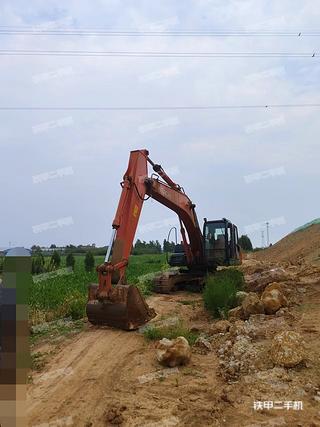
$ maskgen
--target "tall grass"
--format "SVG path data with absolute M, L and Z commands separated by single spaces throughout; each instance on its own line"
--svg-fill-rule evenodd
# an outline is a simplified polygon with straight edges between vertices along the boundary
M 214 274 L 207 277 L 205 289 L 203 295 L 204 303 L 207 310 L 215 317 L 226 317 L 228 310 L 236 306 L 237 304 L 237 300 L 236 295 L 237 291 L 242 290 L 244 285 L 244 278 L 243 273 L 233 268 L 223 270 L 219 271 Z
M 75 256 L 75 264 L 74 271 L 67 274 L 59 275 L 49 278 L 45 275 L 43 280 L 33 281 L 29 294 L 29 305 L 31 317 L 42 319 L 48 321 L 63 317 L 70 317 L 77 319 L 84 314 L 85 303 L 87 295 L 87 285 L 90 283 L 97 283 L 97 272 L 86 272 L 84 264 L 84 256 Z M 127 280 L 129 284 L 136 284 L 144 295 L 150 293 L 151 281 L 151 276 L 139 281 L 139 277 L 162 269 L 166 264 L 165 254 L 158 254 L 156 255 L 149 255 L 131 256 L 127 270 Z M 103 263 L 104 257 L 98 255 L 95 259 L 95 266 Z M 63 269 L 66 265 L 66 257 L 62 257 L 60 269 Z

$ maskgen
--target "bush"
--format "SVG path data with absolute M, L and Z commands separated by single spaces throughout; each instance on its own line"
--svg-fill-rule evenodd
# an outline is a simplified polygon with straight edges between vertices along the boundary
M 73 271 L 74 269 L 75 263 L 75 259 L 72 253 L 68 253 L 68 255 L 66 257 L 66 267 L 71 267 Z
M 88 272 L 92 272 L 94 270 L 94 266 L 95 262 L 94 257 L 91 251 L 88 251 L 86 254 L 84 262 L 85 266 L 85 271 Z
M 55 269 L 59 268 L 59 267 L 61 263 L 61 259 L 60 254 L 56 251 L 54 251 L 51 257 L 51 258 L 50 262 L 52 267 Z
M 161 327 L 151 326 L 146 328 L 143 333 L 145 338 L 148 340 L 160 340 L 163 338 L 174 339 L 180 336 L 182 336 L 186 338 L 190 345 L 194 344 L 199 335 L 198 333 L 192 332 L 180 323 L 173 326 L 167 326 Z
M 45 260 L 43 255 L 41 251 L 38 251 L 35 256 L 32 257 L 32 274 L 40 274 L 44 272 L 45 270 Z
M 136 285 L 142 293 L 144 295 L 151 295 L 152 292 L 154 288 L 154 280 L 157 276 L 163 274 L 160 272 L 151 272 L 138 277 Z
M 233 268 L 229 268 L 215 273 L 214 275 L 208 276 L 203 296 L 205 307 L 214 317 L 226 317 L 228 310 L 236 306 L 237 305 L 236 292 L 243 289 L 244 281 L 243 273 Z
M 86 297 L 79 292 L 76 292 L 68 296 L 63 305 L 63 313 L 65 317 L 71 317 L 73 321 L 74 320 L 78 320 L 81 319 L 85 316 L 86 298 Z

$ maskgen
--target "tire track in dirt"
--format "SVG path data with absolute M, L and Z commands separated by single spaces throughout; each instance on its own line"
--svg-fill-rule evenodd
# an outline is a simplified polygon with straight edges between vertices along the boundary
M 138 379 L 145 374 L 149 375 L 163 368 L 156 362 L 154 344 L 147 343 L 139 332 L 127 332 L 106 328 L 88 326 L 87 330 L 66 341 L 60 352 L 52 356 L 43 373 L 34 374 L 34 383 L 30 384 L 28 400 L 29 426 L 36 426 L 42 423 L 50 423 L 66 417 L 72 417 L 73 425 L 82 427 L 91 422 L 93 427 L 106 426 L 104 414 L 113 408 L 117 409 L 124 407 L 124 427 L 145 427 L 169 420 L 179 419 L 179 425 L 201 425 L 207 425 L 212 419 L 210 414 L 215 401 L 215 395 L 220 381 L 216 378 L 217 360 L 214 352 L 204 357 L 194 353 L 190 367 L 179 368 L 179 372 L 163 379 L 154 379 L 142 384 Z M 152 296 L 148 302 L 158 310 L 160 320 L 163 316 L 177 316 L 188 320 L 194 313 L 192 306 L 179 303 L 180 298 L 194 300 L 195 296 L 180 293 L 173 296 Z M 63 370 L 70 374 L 60 375 Z M 59 376 L 53 377 L 58 370 Z
M 97 412 L 97 404 L 104 394 L 112 391 L 126 368 L 126 361 L 143 345 L 143 338 L 136 333 L 129 333 L 107 329 L 97 330 L 91 328 L 86 332 L 82 332 L 73 340 L 57 355 L 51 361 L 49 371 L 34 376 L 34 384 L 30 386 L 28 406 L 29 410 L 29 425 L 35 425 L 45 422 L 49 422 L 60 418 L 72 416 L 75 424 L 84 423 L 88 420 L 88 415 L 101 416 L 101 407 Z

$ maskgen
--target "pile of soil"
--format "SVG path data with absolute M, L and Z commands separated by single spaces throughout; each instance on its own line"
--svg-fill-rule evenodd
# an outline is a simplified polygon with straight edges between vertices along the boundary
M 314 224 L 303 229 L 291 233 L 269 248 L 263 250 L 253 254 L 253 258 L 260 261 L 275 262 L 286 262 L 293 265 L 305 264 L 320 265 L 320 224 Z

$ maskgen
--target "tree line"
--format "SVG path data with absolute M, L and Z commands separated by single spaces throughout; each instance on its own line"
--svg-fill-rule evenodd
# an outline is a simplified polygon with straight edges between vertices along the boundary
M 32 260 L 32 274 L 34 275 L 52 272 L 60 268 L 61 264 L 61 256 L 58 251 L 54 251 L 50 257 L 45 257 L 40 249 L 33 253 Z M 84 267 L 86 272 L 93 272 L 95 265 L 95 259 L 93 253 L 89 250 L 84 257 Z M 66 267 L 75 270 L 76 257 L 70 252 L 66 257 Z

